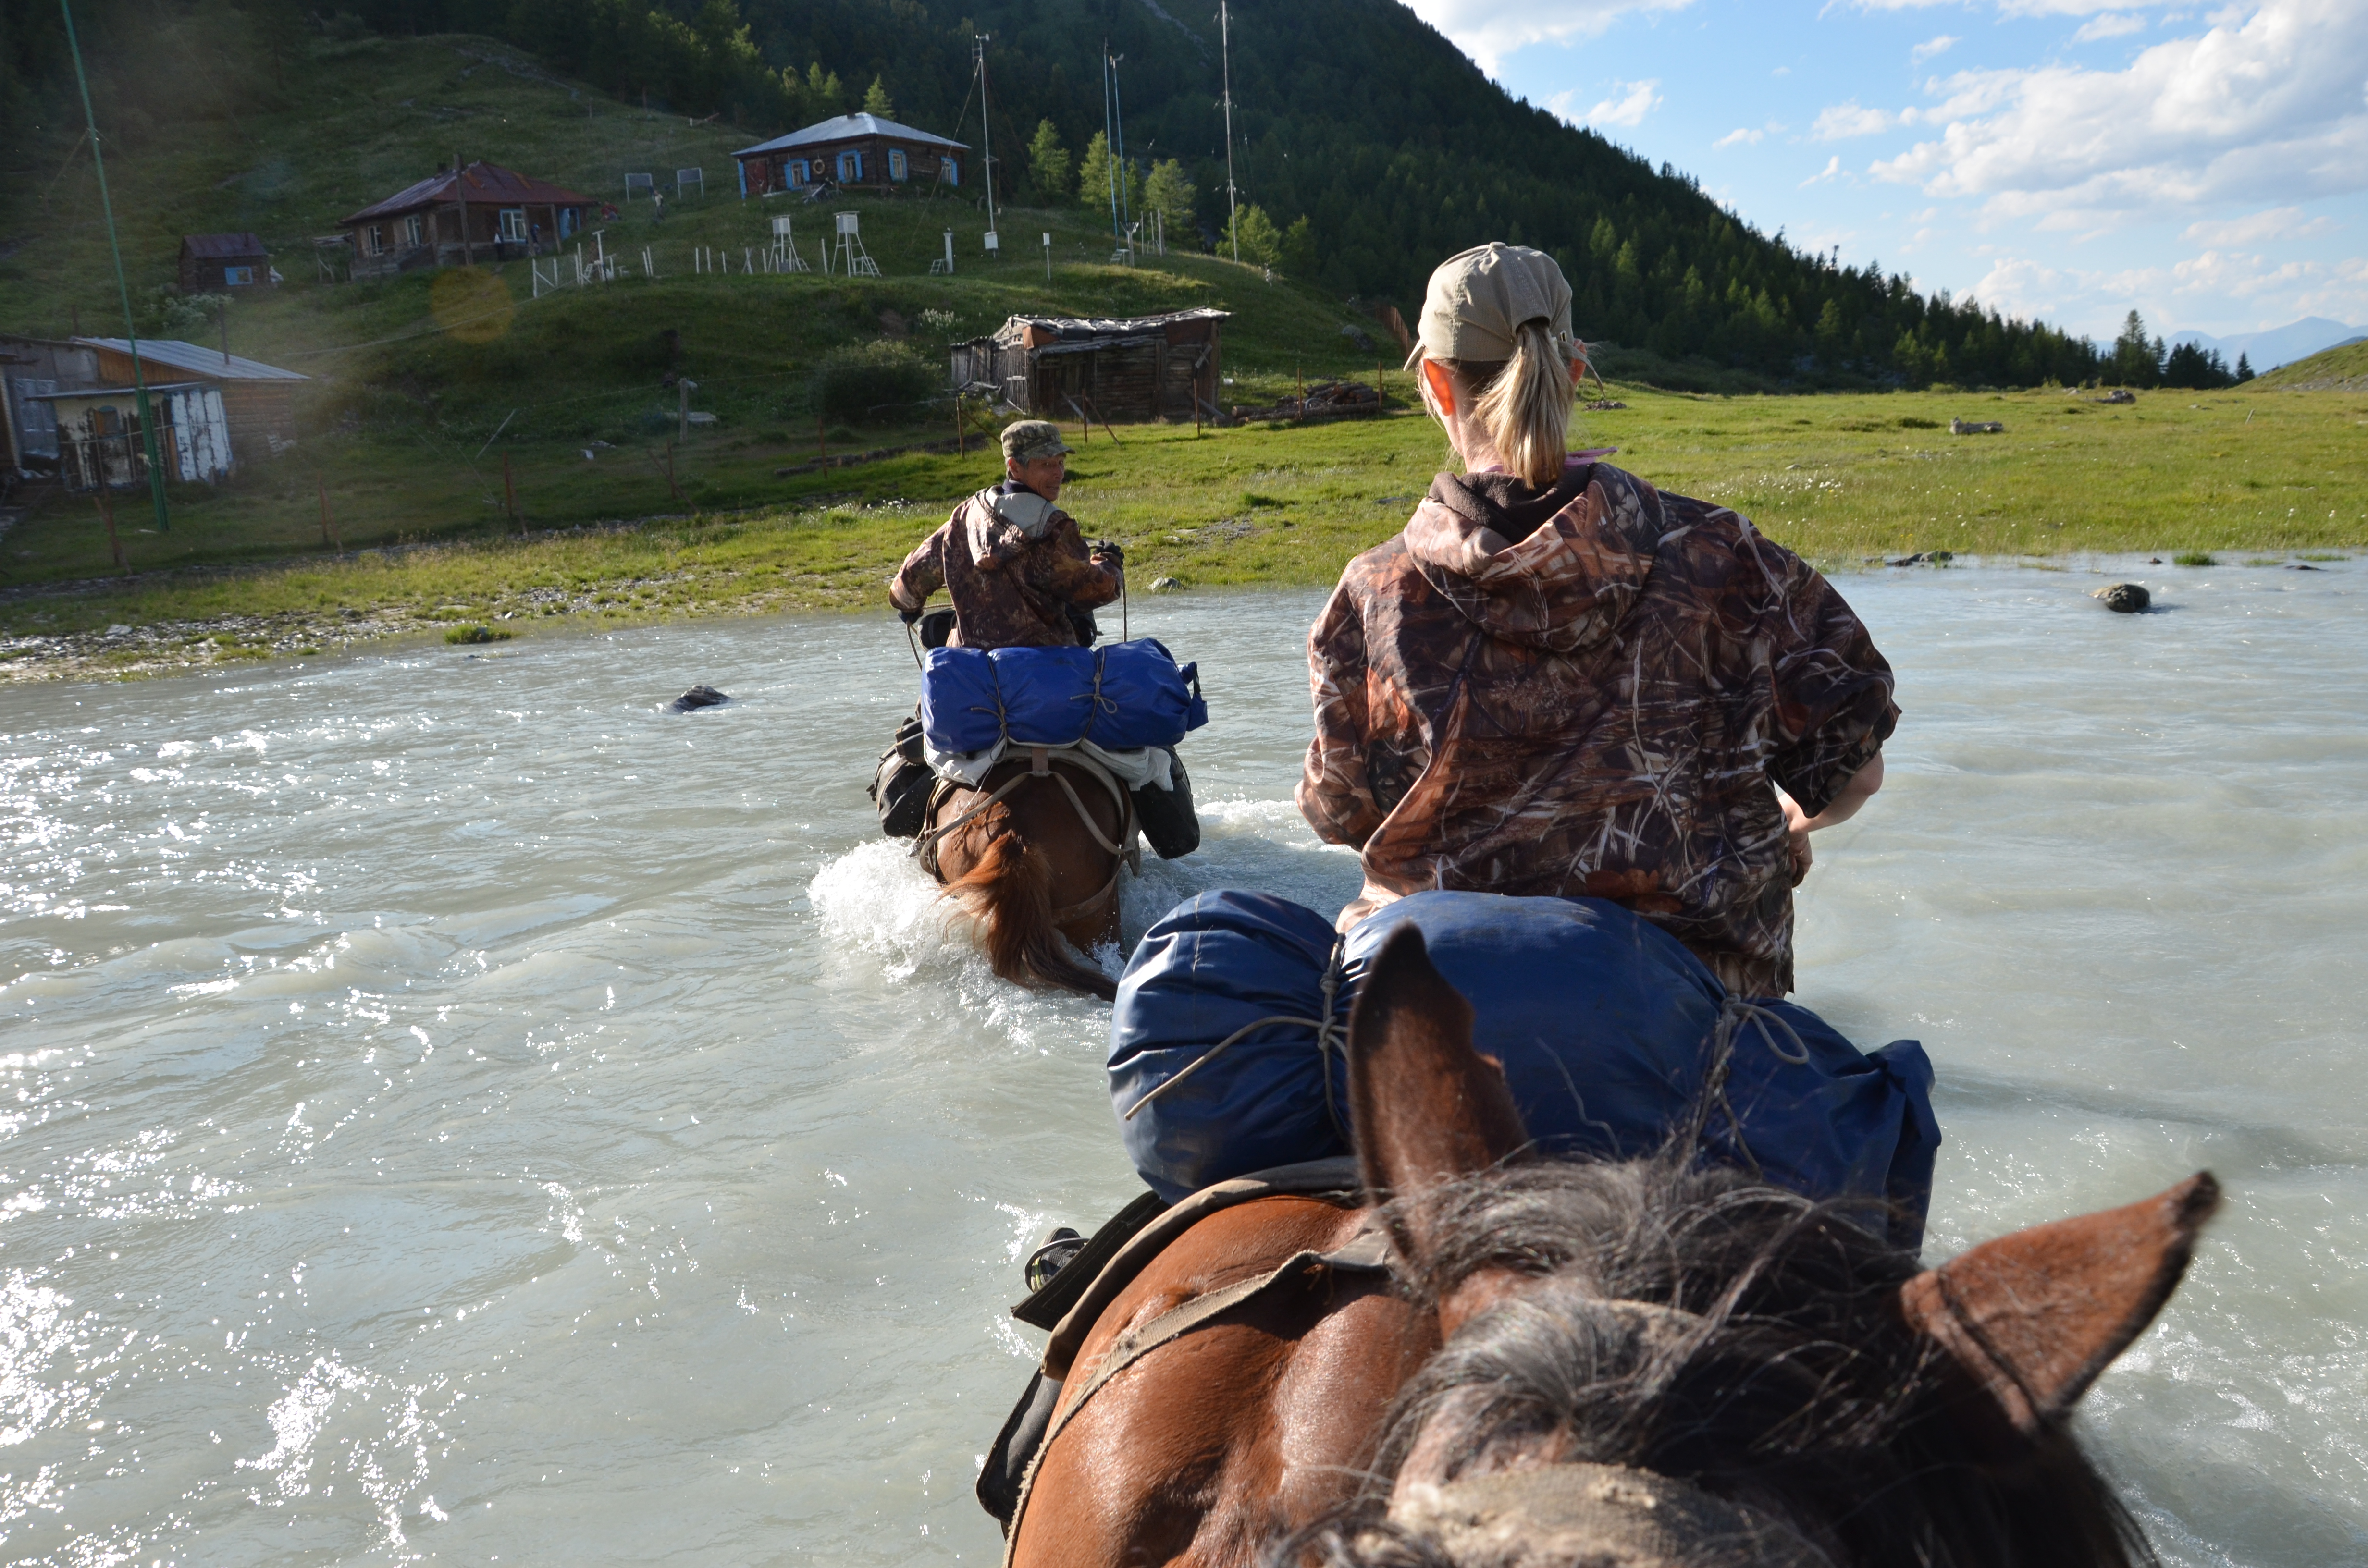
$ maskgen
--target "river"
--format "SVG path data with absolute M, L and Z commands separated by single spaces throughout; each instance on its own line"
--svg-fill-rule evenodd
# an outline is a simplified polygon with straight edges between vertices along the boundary
M 861 787 L 914 683 L 894 620 L 801 616 L 401 653 L 142 683 L 10 688 L 0 731 L 0 1562 L 991 1563 L 998 1540 L 969 1488 L 1041 1337 L 1008 1322 L 1022 1245 L 1055 1219 L 1090 1227 L 1135 1191 L 1101 1086 L 1107 1009 L 1015 992 L 984 973 L 899 848 L 876 840 Z M 2142 568 L 2160 613 L 2117 617 L 2087 599 L 2091 572 L 1979 566 L 1849 576 L 1841 584 L 1901 674 L 1886 789 L 1856 822 L 1822 835 L 1801 906 L 1802 998 L 1865 1044 L 1912 1035 L 1931 1050 L 1945 1136 L 1929 1256 L 2016 1226 L 2132 1199 L 2209 1165 L 2231 1197 L 2171 1310 L 2089 1396 L 2082 1426 L 2168 1562 L 2192 1565 L 2368 1562 L 2368 1083 L 2357 942 L 2368 925 L 2368 562 L 2321 570 Z M 1246 594 L 1147 600 L 1143 625 L 1203 669 L 1213 720 L 1187 750 L 1208 821 L 1205 850 L 1128 890 L 1129 936 L 1190 891 L 1250 885 L 1332 910 L 1356 887 L 1354 859 L 1315 844 L 1288 802 L 1308 723 L 1301 646 L 1316 595 Z M 678 716 L 663 704 L 694 680 L 730 691 L 730 706 Z

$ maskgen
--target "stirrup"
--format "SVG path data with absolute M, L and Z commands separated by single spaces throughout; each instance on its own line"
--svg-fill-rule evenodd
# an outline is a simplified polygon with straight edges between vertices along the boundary
M 1060 1226 L 1053 1229 L 1042 1243 L 1031 1252 L 1025 1264 L 1024 1277 L 1027 1289 L 1031 1294 L 1044 1289 L 1086 1245 L 1085 1238 L 1072 1227 Z

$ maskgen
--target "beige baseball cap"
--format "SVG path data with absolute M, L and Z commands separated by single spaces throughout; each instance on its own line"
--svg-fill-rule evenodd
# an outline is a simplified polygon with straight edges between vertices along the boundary
M 1414 348 L 1405 364 L 1410 369 L 1421 358 L 1497 363 L 1514 358 L 1518 329 L 1531 322 L 1543 322 L 1565 356 L 1576 357 L 1577 346 L 1572 335 L 1570 287 L 1554 258 L 1536 249 L 1493 242 L 1456 255 L 1435 269 L 1429 278 Z
M 1002 449 L 1007 460 L 1026 462 L 1070 453 L 1073 449 L 1066 445 L 1057 426 L 1047 420 L 1020 420 L 1006 427 L 1001 434 Z

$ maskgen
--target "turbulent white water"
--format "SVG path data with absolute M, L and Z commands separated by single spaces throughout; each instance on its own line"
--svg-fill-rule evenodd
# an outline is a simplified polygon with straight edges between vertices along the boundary
M 1008 1322 L 1021 1244 L 1053 1217 L 1090 1225 L 1133 1192 L 1101 1085 L 1106 1009 L 1019 993 L 987 977 L 899 849 L 875 840 L 861 786 L 913 684 L 894 621 L 789 618 L 532 643 L 486 658 L 450 649 L 160 683 L 10 689 L 0 715 L 0 1563 L 991 1562 L 997 1537 L 968 1490 L 1040 1337 Z M 2119 618 L 2084 599 L 2085 574 L 1987 568 L 1850 578 L 1844 586 L 1902 674 L 1888 787 L 1859 821 L 1824 835 L 1802 906 L 1803 998 L 1865 1043 L 1913 1034 L 1931 1048 L 1946 1137 L 1930 1251 L 2146 1193 L 2209 1165 L 2233 1197 L 2172 1310 L 2091 1395 L 2086 1427 L 2172 1562 L 2312 1565 L 2368 1561 L 2367 1122 L 2357 941 L 2368 924 L 2367 564 L 2155 573 L 2163 614 Z M 1288 802 L 1308 723 L 1301 648 L 1315 596 L 1247 595 L 1139 606 L 1136 624 L 1202 665 L 1215 718 L 1188 751 L 1208 820 L 1206 849 L 1129 891 L 1129 935 L 1190 891 L 1251 885 L 1332 910 L 1354 891 L 1354 860 L 1314 843 Z M 732 706 L 677 716 L 659 705 L 694 679 L 731 691 Z

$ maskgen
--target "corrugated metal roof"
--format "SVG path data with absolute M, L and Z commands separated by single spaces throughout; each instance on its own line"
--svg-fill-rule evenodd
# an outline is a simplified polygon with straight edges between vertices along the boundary
M 872 135 L 967 151 L 967 144 L 916 130 L 864 112 L 837 117 L 737 152 L 732 155 L 738 158 L 823 142 Z
M 184 236 L 183 244 L 186 253 L 200 259 L 237 259 L 268 255 L 267 248 L 257 236 L 251 233 L 189 234 Z
M 483 161 L 466 165 L 458 175 L 448 168 L 341 221 L 346 225 L 430 207 L 465 201 L 472 205 L 498 206 L 539 205 L 591 206 L 592 199 L 550 183 Z
M 74 389 L 49 393 L 23 393 L 23 401 L 52 403 L 84 399 L 135 398 L 140 389 L 131 386 Z M 154 383 L 144 389 L 150 394 L 200 389 L 211 384 L 199 381 Z
M 219 350 L 176 340 L 141 340 L 138 351 L 141 359 L 217 380 L 298 381 L 312 379 L 304 375 L 235 356 L 226 357 Z M 73 343 L 128 354 L 131 347 L 126 340 L 78 336 Z
M 1230 321 L 1230 312 L 1208 307 L 1190 310 L 1139 318 L 1073 318 L 1046 315 L 1015 315 L 1009 318 L 992 340 L 1006 343 L 1017 341 L 1024 328 L 1032 327 L 1050 332 L 1064 343 L 1141 336 L 1159 332 L 1171 323 L 1195 321 Z

